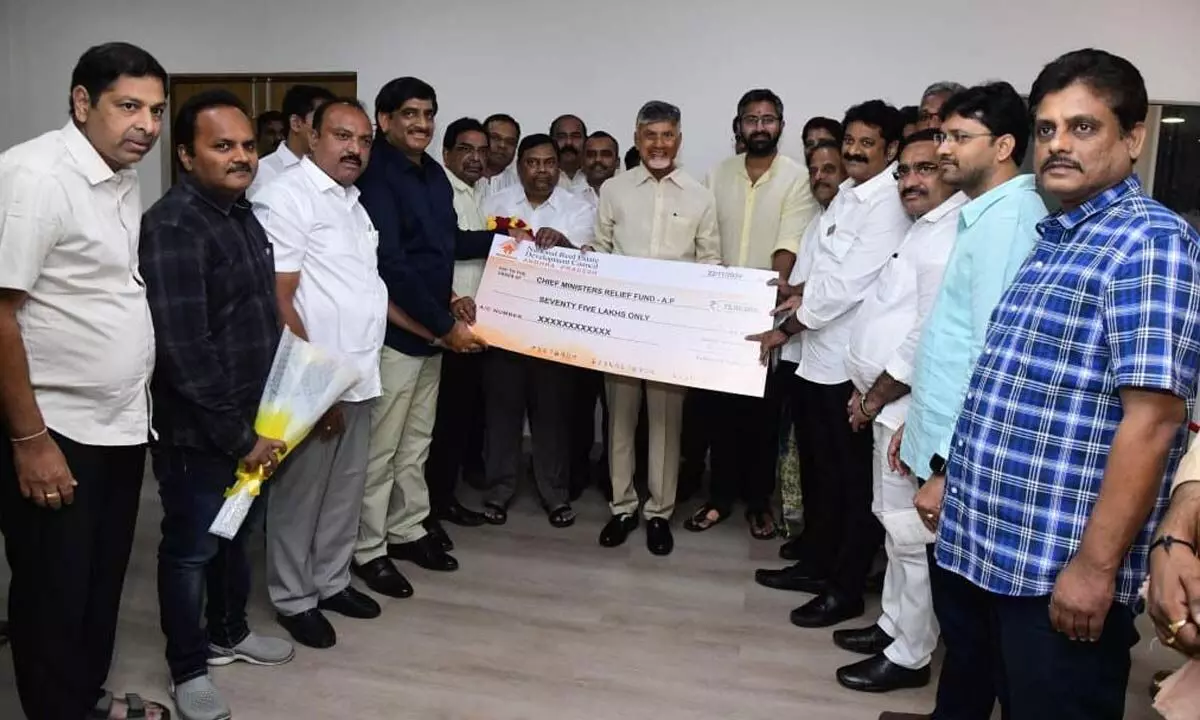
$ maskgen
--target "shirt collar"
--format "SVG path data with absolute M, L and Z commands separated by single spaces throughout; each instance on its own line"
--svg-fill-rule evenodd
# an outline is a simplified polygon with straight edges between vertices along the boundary
M 646 169 L 644 165 L 640 164 L 631 171 L 634 175 L 634 181 L 635 185 L 640 185 L 648 181 L 655 181 L 654 176 Z M 682 186 L 677 176 L 680 172 L 680 167 L 675 167 L 671 172 L 662 178 L 660 182 L 671 181 L 678 186 Z
M 738 160 L 736 163 L 738 174 L 750 184 L 756 184 L 752 182 L 751 183 L 745 160 L 750 156 L 744 153 L 737 156 Z M 758 178 L 757 183 L 764 184 L 770 180 L 777 165 L 780 157 L 777 153 L 768 167 L 768 169 Z
M 1039 224 L 1039 228 L 1052 224 L 1057 224 L 1065 231 L 1069 231 L 1082 224 L 1091 217 L 1108 209 L 1132 196 L 1145 195 L 1139 176 L 1135 173 L 1128 176 L 1118 183 L 1103 191 L 1069 212 L 1060 211 L 1046 218 Z
M 547 200 L 535 209 L 539 209 L 543 207 L 547 207 L 553 210 L 558 210 L 562 202 L 571 192 L 560 186 L 556 186 Z M 521 194 L 523 202 L 534 209 L 522 187 Z
M 916 222 L 923 222 L 934 224 L 942 220 L 945 216 L 961 207 L 968 202 L 967 196 L 961 192 L 956 192 L 942 203 L 919 218 Z
M 345 187 L 340 184 L 312 161 L 310 157 L 306 156 L 299 163 L 301 170 L 320 193 L 332 193 L 352 204 L 357 199 L 359 191 L 355 186 Z
M 447 170 L 446 174 L 456 194 L 472 194 L 475 192 L 475 188 L 468 184 L 451 171 Z
M 250 208 L 243 194 L 231 201 L 222 200 L 214 196 L 207 191 L 189 174 L 185 174 L 179 183 L 185 191 L 190 193 L 223 215 L 228 217 L 235 208 L 246 210 Z
M 291 167 L 301 162 L 302 158 L 291 151 L 286 142 L 281 142 L 272 154 L 278 154 L 279 158 L 282 162 L 284 167 Z
M 73 121 L 68 121 L 66 125 L 61 131 L 67 149 L 91 186 L 95 186 L 111 179 L 118 174 L 125 176 L 134 172 L 130 169 L 124 169 L 115 173 L 87 138 Z
M 897 166 L 895 161 L 886 167 L 883 171 L 870 179 L 860 184 L 854 184 L 849 187 L 860 202 L 867 202 L 880 193 L 885 191 L 896 192 L 896 181 L 893 175 Z M 853 183 L 853 180 L 847 180 L 848 183 Z M 843 190 L 847 184 L 843 183 Z
M 423 153 L 421 163 L 415 163 L 399 149 L 392 145 L 383 135 L 379 135 L 374 142 L 373 152 L 382 153 L 388 162 L 396 165 L 398 170 L 412 172 L 424 177 L 429 164 L 434 161 L 427 153 Z
M 970 227 L 991 207 L 1001 200 L 1015 194 L 1036 189 L 1036 180 L 1032 174 L 1022 174 L 1014 177 L 969 202 L 963 206 L 960 216 L 965 227 Z

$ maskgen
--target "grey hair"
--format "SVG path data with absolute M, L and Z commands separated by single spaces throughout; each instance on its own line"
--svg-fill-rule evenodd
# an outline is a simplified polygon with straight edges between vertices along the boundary
M 681 111 L 677 106 L 663 101 L 651 101 L 644 104 L 640 109 L 637 115 L 636 125 L 640 127 L 646 124 L 661 122 L 669 122 L 677 125 L 681 125 Z
M 922 105 L 929 97 L 943 95 L 950 96 L 958 93 L 966 89 L 963 85 L 950 81 L 940 81 L 932 84 L 925 90 L 921 98 Z

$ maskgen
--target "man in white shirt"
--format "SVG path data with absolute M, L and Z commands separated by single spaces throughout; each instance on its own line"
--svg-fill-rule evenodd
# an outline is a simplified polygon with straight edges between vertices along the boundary
M 443 356 L 435 422 L 424 472 L 430 499 L 430 511 L 425 527 L 452 548 L 453 544 L 442 525 L 443 521 L 466 527 L 480 526 L 486 521 L 482 515 L 463 506 L 458 500 L 456 490 L 460 471 L 474 486 L 482 486 L 485 474 L 483 456 L 484 430 L 483 355 L 478 353 L 448 353 Z M 443 135 L 443 161 L 453 193 L 453 203 L 460 230 L 486 230 L 488 222 L 481 209 L 483 184 L 481 180 L 489 150 L 489 140 L 484 126 L 473 118 L 461 118 L 449 124 Z M 474 297 L 477 293 L 486 259 L 455 259 L 453 271 L 451 310 L 458 319 L 471 323 L 475 320 Z
M 570 449 L 575 367 L 500 349 L 488 349 L 484 362 L 485 425 L 487 439 L 485 446 L 488 488 L 484 496 L 484 514 L 492 524 L 503 524 L 507 518 L 507 509 L 516 491 L 523 432 L 523 420 L 527 412 L 531 431 L 535 483 L 551 526 L 561 528 L 573 525 L 576 515 L 570 504 Z M 518 217 L 529 226 L 539 247 L 546 249 L 556 246 L 578 248 L 591 243 L 595 226 L 595 211 L 590 205 L 559 185 L 558 147 L 548 134 L 535 134 L 522 139 L 516 159 L 521 185 L 488 197 L 482 206 L 485 216 Z
M 289 88 L 283 99 L 282 112 L 285 118 L 285 140 L 271 152 L 261 157 L 254 181 L 247 192 L 247 198 L 252 200 L 257 193 L 282 172 L 296 166 L 308 152 L 312 117 L 318 107 L 334 98 L 334 94 L 326 88 L 310 85 L 298 84 Z
M 738 102 L 739 127 L 747 143 L 746 152 L 723 161 L 710 173 L 706 183 L 715 196 L 723 259 L 727 265 L 775 271 L 782 282 L 790 275 L 804 229 L 816 213 L 817 205 L 809 187 L 807 171 L 801 164 L 777 152 L 784 127 L 783 102 L 771 89 L 755 89 L 744 94 Z M 769 504 L 774 491 L 780 415 L 779 386 L 773 374 L 768 377 L 765 397 L 757 398 L 734 394 L 688 390 L 701 398 L 699 418 L 712 438 L 710 454 L 711 478 L 709 499 L 683 525 L 690 531 L 704 531 L 728 518 L 739 495 L 744 500 L 752 537 L 770 540 L 777 532 Z
M 883 525 L 888 562 L 882 593 L 882 613 L 878 621 L 867 628 L 834 631 L 833 641 L 843 649 L 873 656 L 837 670 L 837 679 L 843 686 L 860 691 L 883 692 L 906 687 L 920 687 L 929 683 L 931 655 L 938 642 L 938 626 L 934 617 L 923 529 L 912 500 L 917 490 L 916 478 L 890 468 L 887 454 L 893 435 L 905 423 L 919 338 L 940 289 L 942 276 L 955 241 L 960 209 L 968 199 L 941 178 L 935 129 L 915 131 L 902 141 L 897 169 L 900 196 L 906 211 L 915 221 L 897 251 L 891 256 L 858 313 L 845 360 L 855 389 L 848 407 L 849 422 L 856 431 L 871 431 L 874 439 L 873 478 L 873 511 Z
M 269 594 L 280 624 L 300 643 L 314 648 L 331 648 L 337 640 L 334 629 L 322 613 L 324 609 L 362 620 L 380 615 L 379 604 L 350 585 L 350 564 L 357 534 L 367 467 L 371 404 L 381 393 L 379 358 L 386 326 L 387 293 L 376 267 L 377 232 L 358 200 L 359 190 L 353 185 L 367 165 L 373 136 L 370 119 L 356 100 L 334 99 L 322 105 L 313 115 L 309 155 L 257 195 L 253 208 L 273 247 L 279 316 L 293 333 L 320 348 L 340 355 L 358 372 L 359 380 L 315 426 L 312 436 L 296 449 L 271 484 L 267 510 L 267 573 Z
M 167 74 L 160 64 L 142 48 L 116 42 L 90 48 L 80 57 L 71 77 L 71 117 L 64 127 L 10 148 L 0 156 L 0 398 L 3 428 L 9 439 L 0 444 L 0 518 L 12 575 L 8 594 L 15 684 L 25 716 L 32 718 L 124 717 L 137 698 L 116 699 L 103 690 L 112 658 L 123 583 L 134 535 L 150 428 L 148 387 L 154 363 L 154 334 L 138 260 L 141 205 L 136 172 L 132 168 L 157 142 L 166 105 Z M 164 718 L 164 706 L 146 702 L 147 718 Z
M 584 159 L 584 147 L 588 134 L 586 124 L 576 115 L 566 114 L 558 117 L 551 124 L 549 134 L 558 148 L 560 159 L 560 173 L 558 179 L 558 185 L 574 193 L 582 192 L 589 184 L 587 174 L 583 169 Z
M 595 251 L 679 261 L 720 264 L 721 252 L 713 193 L 675 165 L 682 138 L 680 108 L 665 102 L 651 100 L 640 109 L 635 126 L 635 138 L 642 165 L 607 182 L 601 190 L 594 247 Z M 607 547 L 621 546 L 637 525 L 638 496 L 633 486 L 636 424 L 644 386 L 647 401 L 649 437 L 648 478 L 650 497 L 641 510 L 647 521 L 647 548 L 656 556 L 671 553 L 674 543 L 669 524 L 675 501 L 684 387 L 644 381 L 619 375 L 607 375 L 606 384 L 610 417 L 610 466 L 613 496 L 610 506 L 613 516 L 600 534 L 600 544 Z
M 513 161 L 521 135 L 520 124 L 512 116 L 502 113 L 496 113 L 485 119 L 484 124 L 488 135 L 489 145 L 487 160 L 483 171 L 481 193 L 484 197 L 515 185 L 519 184 L 517 169 Z
M 793 408 L 800 414 L 797 436 L 806 511 L 801 567 L 806 591 L 818 593 L 816 598 L 792 612 L 791 621 L 800 627 L 825 627 L 861 615 L 866 578 L 883 533 L 872 511 L 872 438 L 869 432 L 855 433 L 845 421 L 846 408 L 854 391 L 846 365 L 846 354 L 857 310 L 912 223 L 896 191 L 894 160 L 902 126 L 898 110 L 882 101 L 874 100 L 849 108 L 844 123 L 843 157 L 849 179 L 843 183 L 833 204 L 821 217 L 813 259 L 802 295 L 789 297 L 788 308 L 798 308 L 779 328 L 751 337 L 761 342 L 764 358 L 794 335 L 803 331 Z

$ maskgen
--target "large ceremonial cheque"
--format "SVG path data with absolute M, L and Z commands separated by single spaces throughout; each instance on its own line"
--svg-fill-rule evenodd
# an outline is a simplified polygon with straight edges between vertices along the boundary
M 759 363 L 759 345 L 744 338 L 771 326 L 776 291 L 767 284 L 774 272 L 612 255 L 564 248 L 541 250 L 533 243 L 496 236 L 476 299 L 477 311 L 476 333 L 492 346 L 568 364 L 660 382 L 760 397 L 764 394 L 766 369 Z

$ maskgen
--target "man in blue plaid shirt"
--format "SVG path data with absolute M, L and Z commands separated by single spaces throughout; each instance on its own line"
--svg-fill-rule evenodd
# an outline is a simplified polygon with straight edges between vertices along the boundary
M 1044 68 L 1030 92 L 1036 167 L 1042 187 L 1060 200 L 1064 209 L 1039 223 L 1041 237 L 991 316 L 985 347 L 973 373 L 952 442 L 936 550 L 937 563 L 973 586 L 999 662 L 1001 700 L 1008 718 L 1121 719 L 1135 632 L 1132 606 L 1146 571 L 1151 533 L 1166 504 L 1170 477 L 1183 448 L 1200 358 L 1200 237 L 1179 217 L 1146 196 L 1132 168 L 1143 147 L 1148 102 L 1142 75 L 1127 61 L 1099 50 L 1082 50 L 1062 56 Z

